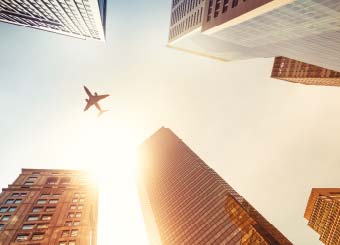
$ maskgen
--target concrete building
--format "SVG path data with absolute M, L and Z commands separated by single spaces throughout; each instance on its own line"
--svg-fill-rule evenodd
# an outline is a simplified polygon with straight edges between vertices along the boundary
M 212 169 L 205 163 L 169 129 L 161 128 L 141 145 L 140 150 L 139 181 L 138 183 L 144 217 L 151 244 L 258 244 L 287 244 L 292 244 L 271 224 L 264 218 L 241 196 Z
M 91 39 L 105 41 L 106 15 L 106 0 L 86 0 L 82 1 L 76 0 L 19 0 L 15 1 L 9 0 L 0 0 L 0 21 L 12 24 L 29 27 L 83 39 Z
M 276 57 L 274 63 L 271 77 L 274 78 L 291 82 L 295 83 L 299 83 L 307 85 L 337 86 L 340 86 L 340 72 L 335 71 L 312 65 L 302 62 L 284 57 Z
M 320 241 L 327 245 L 336 245 L 340 244 L 340 188 L 313 188 L 307 204 L 306 210 L 304 216 L 308 221 L 308 225 L 315 231 L 320 234 Z
M 168 46 L 217 59 L 227 61 L 256 58 L 283 56 L 303 62 L 333 70 L 340 71 L 340 2 L 336 0 L 254 0 L 250 1 L 236 0 L 205 0 L 201 27 L 196 26 L 195 29 L 178 38 L 170 36 Z M 184 7 L 193 1 L 182 0 Z M 184 15 L 183 19 L 188 18 Z
M 89 184 L 89 175 L 81 171 L 61 170 L 33 169 L 23 169 L 21 173 L 14 183 L 3 189 L 0 195 L 0 244 L 5 245 L 88 245 L 95 245 L 97 238 L 97 228 L 98 194 L 96 188 Z

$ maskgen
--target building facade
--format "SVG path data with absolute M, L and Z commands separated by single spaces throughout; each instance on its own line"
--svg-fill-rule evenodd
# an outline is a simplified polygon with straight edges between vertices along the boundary
M 65 35 L 83 39 L 91 39 L 105 41 L 106 17 L 106 0 L 86 0 L 82 1 L 74 0 L 20 0 L 16 1 L 8 0 L 2 0 L 0 3 L 0 21 L 12 24 L 29 27 Z
M 313 188 L 307 204 L 306 210 L 304 216 L 308 221 L 308 225 L 315 231 L 320 234 L 320 241 L 327 245 L 336 245 L 340 244 L 340 188 Z
M 257 244 L 252 242 L 256 241 L 260 244 L 292 244 L 272 225 L 257 212 L 252 206 L 229 185 L 212 169 L 205 163 L 169 129 L 162 128 L 141 145 L 140 152 L 139 179 L 138 183 L 146 227 L 152 244 Z
M 299 83 L 307 85 L 312 85 L 335 86 L 340 86 L 340 72 L 338 72 L 309 64 L 295 60 L 284 57 L 275 57 L 274 63 L 271 77 L 274 78 L 291 82 L 295 83 Z
M 89 176 L 86 172 L 66 170 L 24 169 L 14 183 L 3 189 L 0 195 L 0 245 L 92 245 L 96 245 L 97 236 L 98 194 L 96 188 L 89 184 Z
M 186 34 L 184 38 L 170 39 L 168 46 L 183 50 L 226 61 L 282 56 L 340 72 L 340 14 L 340 2 L 336 0 L 254 0 L 250 1 L 238 0 L 205 0 L 202 23 L 199 31 L 192 31 Z

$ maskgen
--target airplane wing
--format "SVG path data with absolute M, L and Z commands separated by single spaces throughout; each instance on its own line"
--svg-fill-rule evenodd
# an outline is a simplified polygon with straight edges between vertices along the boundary
M 109 96 L 108 94 L 104 95 L 99 95 L 97 96 L 98 100 L 98 101 L 103 99 Z
M 92 95 L 88 88 L 85 86 L 84 87 L 84 88 L 86 92 L 89 97 L 92 97 Z
M 97 103 L 93 104 L 95 105 L 97 109 L 101 112 L 102 110 L 99 104 Z
M 86 111 L 94 104 L 90 103 L 90 101 L 86 104 L 86 108 L 85 106 L 84 111 Z

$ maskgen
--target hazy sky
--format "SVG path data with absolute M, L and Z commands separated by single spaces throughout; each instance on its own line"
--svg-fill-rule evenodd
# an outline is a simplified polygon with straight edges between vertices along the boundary
M 170 1 L 149 0 L 109 1 L 107 28 L 107 42 L 83 41 L 46 32 L 0 23 L 0 111 L 0 186 L 5 187 L 14 181 L 22 168 L 83 168 L 90 169 L 99 174 L 102 187 L 100 203 L 100 244 L 147 244 L 134 179 L 134 153 L 138 145 L 161 126 L 169 127 L 203 159 L 295 244 L 319 245 L 318 235 L 308 227 L 303 217 L 305 207 L 312 187 L 338 187 L 340 167 L 340 88 L 330 87 L 302 86 L 269 78 L 273 59 L 257 59 L 239 62 L 225 63 L 180 52 L 165 47 L 167 39 L 170 14 Z M 111 110 L 98 119 L 94 108 L 83 114 L 85 102 L 84 84 L 97 93 L 110 93 L 111 97 L 102 103 L 102 107 Z

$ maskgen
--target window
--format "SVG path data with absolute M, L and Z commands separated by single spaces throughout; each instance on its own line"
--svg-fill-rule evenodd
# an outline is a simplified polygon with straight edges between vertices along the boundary
M 67 242 L 63 241 L 59 242 L 59 245 L 67 245 Z
M 75 205 L 71 205 L 70 208 L 71 210 L 75 210 L 76 208 L 76 206 Z
M 8 211 L 9 212 L 15 212 L 16 211 L 16 207 L 10 207 Z
M 1 219 L 1 221 L 8 221 L 10 219 L 10 215 L 4 215 Z
M 75 197 L 80 197 L 80 194 L 79 193 L 75 193 L 74 196 Z
M 82 198 L 78 201 L 80 201 L 82 203 L 86 200 Z
M 77 203 L 78 201 L 78 199 L 72 199 L 72 201 L 73 203 Z
M 25 224 L 22 226 L 22 230 L 29 230 L 33 229 L 34 225 L 32 224 Z
M 49 194 L 41 194 L 41 196 L 39 197 L 43 198 L 47 198 L 51 195 Z
M 65 177 L 61 179 L 60 184 L 65 184 L 63 185 L 67 184 L 70 184 L 71 180 L 69 177 Z
M 47 200 L 43 199 L 39 199 L 37 202 L 37 204 L 46 204 L 47 202 Z
M 74 218 L 75 216 L 75 214 L 73 213 L 69 213 L 67 217 L 70 218 Z
M 58 199 L 51 199 L 53 200 L 49 200 L 49 204 L 57 204 L 58 203 Z
M 31 240 L 42 240 L 44 236 L 44 233 L 34 233 L 32 236 Z
M 82 210 L 83 209 L 83 205 L 79 205 L 78 208 L 78 210 Z
M 37 229 L 47 229 L 48 228 L 48 224 L 38 224 L 37 227 Z
M 74 241 L 69 241 L 68 245 L 76 245 L 76 242 Z
M 75 226 L 79 226 L 80 225 L 80 221 L 74 221 L 73 224 Z
M 43 208 L 41 207 L 34 207 L 32 211 L 33 212 L 42 212 L 43 210 Z
M 53 194 L 52 196 L 55 198 L 58 198 L 62 195 L 60 194 Z
M 14 193 L 10 196 L 15 197 L 19 197 L 21 195 L 18 193 Z
M 74 237 L 78 235 L 78 230 L 72 230 L 71 233 L 71 237 Z
M 14 203 L 14 199 L 10 199 L 6 200 L 5 204 L 13 204 Z
M 19 195 L 23 197 L 27 195 L 27 193 L 19 193 L 21 194 Z
M 69 230 L 66 230 L 62 231 L 61 237 L 68 237 L 69 235 Z
M 39 217 L 40 216 L 28 216 L 27 220 L 30 221 L 37 221 Z
M 42 218 L 42 220 L 51 220 L 52 216 L 53 215 L 43 215 Z
M 37 177 L 30 177 L 26 180 L 29 181 L 33 181 L 33 182 L 37 180 Z
M 0 230 L 3 230 L 4 226 L 4 224 L 0 224 Z
M 19 204 L 23 201 L 20 199 L 18 199 L 14 201 L 15 204 Z
M 54 212 L 56 209 L 56 207 L 47 207 L 46 210 L 46 212 Z
M 82 213 L 76 213 L 76 217 L 78 218 L 81 217 Z
M 56 185 L 58 181 L 58 178 L 54 177 L 49 177 L 46 182 L 47 185 Z
M 9 208 L 5 207 L 1 207 L 0 209 L 0 213 L 4 213 L 8 211 L 6 210 Z
M 66 221 L 65 224 L 65 226 L 72 226 L 72 222 L 70 221 Z
M 24 183 L 24 185 L 29 186 L 33 185 L 34 183 L 35 182 L 27 181 Z
M 20 241 L 18 242 L 23 241 L 27 241 L 29 236 L 27 235 L 29 234 L 19 234 L 18 236 L 17 234 L 16 241 Z

